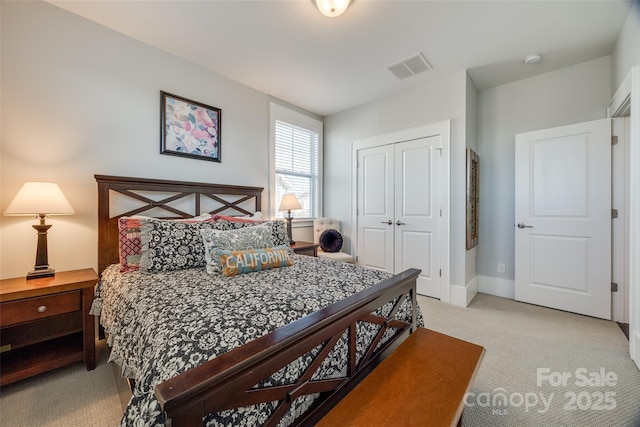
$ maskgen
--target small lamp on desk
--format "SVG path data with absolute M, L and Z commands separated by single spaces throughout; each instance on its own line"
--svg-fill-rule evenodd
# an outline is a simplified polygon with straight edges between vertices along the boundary
M 32 227 L 38 231 L 38 239 L 35 266 L 33 271 L 27 273 L 27 279 L 42 277 L 53 276 L 56 272 L 49 267 L 48 261 L 47 238 L 47 230 L 52 226 L 45 223 L 45 218 L 50 215 L 70 215 L 76 214 L 57 184 L 45 182 L 26 182 L 3 214 L 7 216 L 22 216 L 35 215 L 40 221 L 40 223 Z
M 296 197 L 294 193 L 288 193 L 283 195 L 278 211 L 288 211 L 288 216 L 284 218 L 287 220 L 287 232 L 290 243 L 293 244 L 296 242 L 292 239 L 292 223 L 291 210 L 302 209 L 301 205 Z

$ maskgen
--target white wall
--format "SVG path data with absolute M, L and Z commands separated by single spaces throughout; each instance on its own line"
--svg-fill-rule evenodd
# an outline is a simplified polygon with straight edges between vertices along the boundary
M 480 222 L 478 256 L 479 291 L 513 298 L 514 262 L 514 203 L 515 197 L 514 178 L 515 134 L 540 129 L 605 118 L 610 96 L 610 57 L 607 56 L 559 70 L 481 91 L 478 98 L 478 145 L 480 160 Z M 506 270 L 504 274 L 497 273 L 498 262 L 506 263 Z
M 466 147 L 472 149 L 478 154 L 477 126 L 478 110 L 478 92 L 470 76 L 467 73 L 466 82 Z M 477 258 L 478 246 L 466 251 L 465 272 L 465 285 L 471 285 L 475 291 L 476 286 L 473 283 L 477 274 Z M 466 180 L 465 182 L 465 196 L 466 194 Z M 466 247 L 466 233 L 465 235 L 465 249 Z M 466 162 L 465 164 L 465 174 L 466 172 Z M 466 152 L 465 154 L 465 162 L 466 160 Z
M 76 211 L 76 216 L 50 218 L 47 222 L 54 225 L 49 231 L 49 262 L 58 271 L 97 266 L 97 186 L 92 175 L 103 174 L 224 183 L 266 187 L 263 200 L 268 203 L 268 96 L 43 2 L 2 2 L 1 25 L 1 95 L 0 208 L 2 213 L 24 182 L 40 180 L 57 182 Z M 222 109 L 221 143 L 221 164 L 160 154 L 160 89 Z M 0 244 L 0 278 L 22 276 L 32 269 L 35 261 L 36 231 L 30 227 L 37 222 L 33 218 L 0 216 L 2 236 Z
M 466 86 L 466 71 L 460 71 L 438 81 L 430 82 L 416 88 L 380 99 L 325 118 L 324 197 L 324 214 L 340 220 L 346 240 L 346 249 L 352 244 L 350 237 L 354 231 L 351 222 L 352 193 L 351 172 L 351 142 L 357 140 L 445 120 L 451 119 L 451 239 L 450 284 L 465 285 L 465 213 L 464 206 L 465 182 Z
M 640 1 L 636 0 L 633 5 L 629 15 L 617 40 L 612 57 L 611 89 L 614 93 L 623 81 L 633 65 L 640 65 Z

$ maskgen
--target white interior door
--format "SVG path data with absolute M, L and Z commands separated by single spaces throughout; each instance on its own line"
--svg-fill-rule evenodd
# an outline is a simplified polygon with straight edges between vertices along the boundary
M 417 280 L 417 293 L 440 299 L 440 258 L 439 243 L 440 233 L 439 229 L 440 209 L 439 181 L 440 137 L 434 136 L 396 144 L 394 153 L 395 163 L 395 210 L 395 271 L 400 272 L 412 267 L 420 269 L 421 273 Z
M 608 107 L 609 112 L 611 117 L 624 118 L 623 132 L 625 149 L 623 157 L 624 161 L 624 206 L 623 210 L 624 226 L 624 247 L 618 246 L 618 253 L 624 252 L 623 266 L 617 264 L 617 268 L 624 268 L 623 272 L 618 271 L 618 280 L 623 276 L 629 298 L 624 304 L 628 309 L 630 355 L 640 370 L 640 229 L 638 224 L 640 219 L 640 107 L 640 66 L 634 66 L 616 91 Z M 618 199 L 614 207 L 620 209 L 620 193 L 618 193 Z M 614 131 L 621 129 L 616 127 L 614 121 Z M 614 310 L 621 307 L 614 304 Z M 615 167 L 617 173 L 621 165 Z
M 590 122 L 516 135 L 516 166 L 515 249 L 516 253 L 515 288 L 516 300 L 611 320 L 611 119 Z
M 358 150 L 357 191 L 358 205 L 357 212 L 357 229 L 358 235 L 357 242 L 358 264 L 367 267 L 394 273 L 394 225 L 393 148 L 392 144 L 379 147 Z

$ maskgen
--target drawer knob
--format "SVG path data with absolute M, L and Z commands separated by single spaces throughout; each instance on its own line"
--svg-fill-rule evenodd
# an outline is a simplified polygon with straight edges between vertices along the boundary
M 44 305 L 42 305 L 38 307 L 37 310 L 40 313 L 44 313 L 47 309 L 48 308 Z

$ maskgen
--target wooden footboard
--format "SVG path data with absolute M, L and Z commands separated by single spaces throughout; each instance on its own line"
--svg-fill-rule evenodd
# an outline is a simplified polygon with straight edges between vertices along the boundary
M 167 425 L 175 427 L 202 425 L 203 416 L 224 410 L 277 401 L 277 407 L 264 425 L 275 426 L 284 417 L 294 401 L 299 397 L 312 394 L 318 394 L 313 404 L 295 419 L 294 425 L 313 425 L 324 415 L 376 366 L 416 329 L 416 280 L 421 270 L 410 269 L 374 286 L 278 329 L 271 333 L 235 349 L 158 385 L 155 390 L 155 394 L 167 416 Z M 340 339 L 346 332 L 347 336 L 348 362 L 346 376 L 332 379 L 314 379 L 313 375 Z M 320 350 L 301 377 L 293 384 L 268 387 L 256 387 L 260 382 L 320 345 Z M 381 325 L 372 342 L 368 344 L 364 356 L 356 357 L 357 338 L 357 325 L 364 322 Z M 408 297 L 412 305 L 412 318 L 410 323 L 395 319 L 395 315 Z M 372 313 L 388 303 L 391 308 L 386 316 Z

